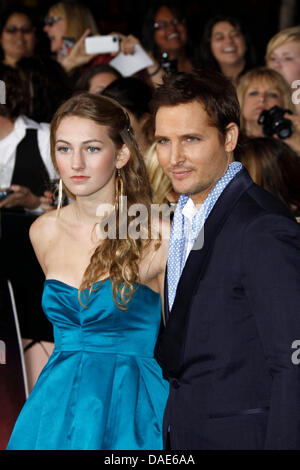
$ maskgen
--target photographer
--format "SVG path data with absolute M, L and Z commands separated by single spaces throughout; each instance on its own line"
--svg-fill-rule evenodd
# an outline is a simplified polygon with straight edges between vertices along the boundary
M 285 143 L 288 145 L 300 156 L 300 119 L 295 113 L 295 108 L 291 100 L 291 94 L 288 85 L 282 76 L 274 70 L 263 67 L 259 67 L 251 70 L 242 77 L 237 88 L 237 91 L 241 109 L 241 129 L 248 137 L 262 137 L 266 135 L 276 138 L 284 138 Z M 261 114 L 267 110 L 271 110 L 274 106 L 278 106 L 280 110 L 273 110 L 265 116 L 265 119 L 260 118 Z M 283 127 L 287 128 L 287 133 L 277 133 L 279 127 Z M 263 125 L 263 121 L 267 122 L 267 126 Z

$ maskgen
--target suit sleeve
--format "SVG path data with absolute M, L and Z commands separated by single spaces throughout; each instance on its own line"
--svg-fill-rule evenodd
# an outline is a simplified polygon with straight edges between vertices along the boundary
M 242 253 L 245 290 L 251 310 L 256 320 L 257 327 L 270 373 L 272 377 L 272 387 L 268 425 L 265 445 L 265 449 L 285 450 L 290 449 L 300 449 L 300 363 L 298 366 L 296 346 L 300 347 L 300 225 L 294 221 L 279 215 L 267 215 L 259 217 L 249 225 L 245 233 Z

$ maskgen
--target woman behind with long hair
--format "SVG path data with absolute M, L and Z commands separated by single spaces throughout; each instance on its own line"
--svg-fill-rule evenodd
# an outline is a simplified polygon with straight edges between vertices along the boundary
M 222 73 L 236 85 L 237 85 L 242 74 L 256 65 L 256 56 L 254 48 L 248 33 L 241 21 L 234 17 L 223 15 L 219 15 L 212 18 L 206 23 L 199 51 L 199 60 L 202 67 L 217 71 Z
M 160 235 L 157 222 L 151 220 L 151 191 L 143 159 L 134 140 L 128 116 L 114 100 L 98 95 L 84 93 L 73 97 L 58 109 L 51 123 L 51 151 L 54 164 L 61 177 L 60 193 L 64 187 L 75 202 L 39 218 L 31 227 L 30 236 L 37 256 L 46 276 L 43 304 L 46 315 L 54 326 L 55 349 L 19 417 L 7 449 L 162 449 L 162 420 L 168 392 L 168 387 L 153 356 L 153 352 L 161 320 L 164 273 L 167 254 L 167 240 Z
M 151 80 L 155 85 L 160 84 L 165 73 L 172 73 L 176 70 L 180 72 L 187 72 L 192 70 L 195 66 L 195 49 L 189 33 L 184 10 L 178 3 L 168 0 L 160 0 L 155 2 L 151 6 L 146 13 L 142 29 L 141 42 L 146 51 L 153 57 L 155 64 L 153 70 L 148 69 Z M 167 54 L 165 62 L 163 55 Z
M 300 216 L 300 160 L 296 153 L 287 145 L 282 141 L 271 138 L 263 137 L 259 137 L 246 140 L 240 147 L 235 157 L 248 169 L 250 175 L 254 182 L 268 191 L 281 200 L 296 216 Z

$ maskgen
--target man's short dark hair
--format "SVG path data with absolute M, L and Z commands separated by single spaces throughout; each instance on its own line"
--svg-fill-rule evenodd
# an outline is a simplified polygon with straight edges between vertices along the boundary
M 218 72 L 213 72 L 206 70 L 196 70 L 196 71 L 185 73 L 178 73 L 164 78 L 163 84 L 158 87 L 154 93 L 151 103 L 151 108 L 154 118 L 159 108 L 165 106 L 173 106 L 198 101 L 203 106 L 210 118 L 213 126 L 217 128 L 224 139 L 226 135 L 226 127 L 232 122 L 240 126 L 240 108 L 239 103 L 234 85 L 228 79 Z

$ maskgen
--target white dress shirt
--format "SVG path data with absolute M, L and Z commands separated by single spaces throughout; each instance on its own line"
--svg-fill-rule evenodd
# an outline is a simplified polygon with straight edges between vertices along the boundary
M 26 129 L 37 129 L 37 134 L 38 146 L 42 159 L 49 174 L 50 181 L 58 177 L 52 164 L 50 152 L 50 125 L 47 123 L 38 123 L 24 116 L 19 116 L 15 122 L 13 131 L 0 141 L 0 188 L 5 188 L 10 187 L 15 164 L 17 146 L 22 141 L 26 134 Z

